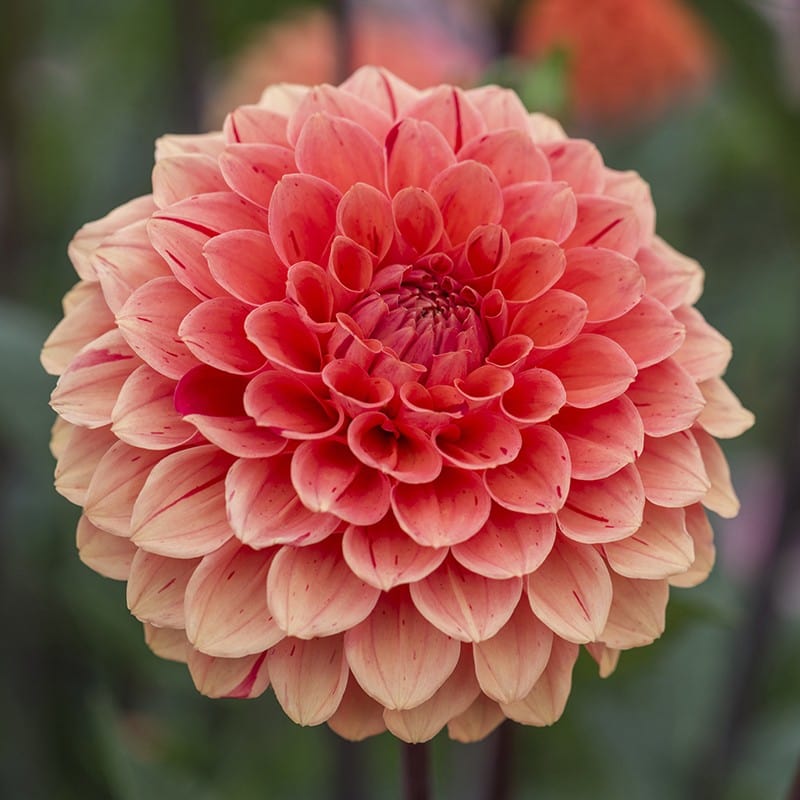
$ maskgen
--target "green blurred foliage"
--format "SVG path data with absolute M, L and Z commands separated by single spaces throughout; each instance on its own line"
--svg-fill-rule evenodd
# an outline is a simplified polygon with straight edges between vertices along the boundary
M 41 342 L 60 315 L 59 299 L 75 279 L 65 255 L 66 242 L 81 223 L 148 189 L 154 139 L 164 131 L 189 131 L 199 120 L 198 98 L 187 89 L 187 71 L 202 92 L 213 69 L 220 69 L 254 25 L 279 14 L 282 3 L 246 0 L 193 4 L 179 0 L 35 1 L 9 9 L 0 36 L 2 101 L 4 283 L 0 303 L 0 352 L 5 375 L 0 400 L 0 605 L 4 630 L 0 690 L 0 797 L 146 800 L 352 797 L 359 784 L 370 798 L 399 798 L 397 747 L 388 734 L 355 747 L 344 745 L 325 729 L 299 729 L 286 719 L 269 692 L 256 702 L 210 701 L 197 695 L 183 666 L 158 660 L 144 646 L 140 625 L 126 615 L 124 588 L 85 569 L 74 554 L 76 511 L 51 490 L 52 461 L 47 452 L 50 380 L 37 365 Z M 638 169 L 652 185 L 663 237 L 704 264 L 708 284 L 700 308 L 735 344 L 729 381 L 761 421 L 756 429 L 727 450 L 742 464 L 755 452 L 774 460 L 786 434 L 788 378 L 798 358 L 798 235 L 800 224 L 800 113 L 781 92 L 772 37 L 763 22 L 741 0 L 697 0 L 727 54 L 718 87 L 703 101 L 631 131 L 589 131 L 612 167 Z M 601 682 L 591 661 L 582 655 L 565 717 L 551 730 L 516 730 L 516 797 L 561 800 L 592 797 L 676 800 L 693 796 L 708 753 L 721 733 L 731 668 L 748 602 L 747 585 L 722 566 L 705 586 L 691 592 L 673 591 L 665 637 L 648 649 L 625 654 L 615 675 Z M 765 676 L 740 755 L 723 790 L 725 799 L 785 797 L 800 748 L 800 637 L 797 608 L 781 617 L 763 657 Z M 441 737 L 434 742 L 438 797 L 477 798 L 491 744 L 457 745 Z M 568 104 L 561 55 L 533 70 L 500 59 L 488 77 L 517 86 L 530 106 L 555 112 Z

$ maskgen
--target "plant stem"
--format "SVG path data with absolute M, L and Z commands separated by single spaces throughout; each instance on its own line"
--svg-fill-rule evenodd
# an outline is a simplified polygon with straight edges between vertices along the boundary
M 404 796 L 405 800 L 430 800 L 430 761 L 428 743 L 414 744 L 405 743 L 403 747 L 403 762 Z
M 513 752 L 513 724 L 506 719 L 493 736 L 493 749 L 489 775 L 486 790 L 486 800 L 509 800 L 511 795 Z

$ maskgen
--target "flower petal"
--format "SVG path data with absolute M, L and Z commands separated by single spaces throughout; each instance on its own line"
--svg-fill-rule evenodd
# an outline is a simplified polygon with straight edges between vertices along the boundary
M 85 516 L 81 516 L 77 526 L 76 543 L 80 560 L 89 567 L 103 576 L 116 580 L 127 580 L 129 576 L 133 559 L 137 549 L 129 540 L 109 533 L 98 528 Z
M 666 507 L 682 507 L 703 499 L 711 485 L 697 441 L 690 431 L 684 431 L 659 438 L 646 437 L 644 450 L 636 465 L 641 477 L 647 499 L 658 505 Z
M 550 166 L 544 154 L 523 130 L 511 128 L 505 128 L 478 137 L 467 142 L 458 153 L 459 161 L 472 160 L 485 165 L 491 170 L 501 187 L 518 183 L 549 180 L 551 176 Z
M 712 378 L 698 384 L 706 403 L 697 420 L 698 424 L 712 436 L 720 438 L 731 438 L 739 435 L 751 427 L 754 423 L 754 417 L 752 413 L 744 408 L 725 382 L 718 378 Z
M 518 455 L 522 445 L 522 438 L 518 427 L 503 417 L 488 410 L 478 410 L 435 430 L 432 436 L 433 443 L 446 462 L 459 468 L 472 470 L 491 469 L 514 460 Z
M 732 355 L 732 344 L 707 322 L 696 308 L 682 305 L 673 312 L 676 319 L 686 327 L 686 339 L 673 357 L 697 382 L 719 377 L 725 372 Z
M 353 676 L 350 675 L 342 698 L 336 711 L 327 721 L 328 726 L 336 733 L 345 739 L 355 742 L 383 732 L 386 728 L 383 718 L 384 708 L 363 691 Z
M 234 659 L 212 657 L 190 648 L 187 661 L 192 679 L 197 690 L 203 695 L 214 698 L 224 697 L 229 698 L 251 698 L 260 696 L 270 684 L 266 660 L 267 653 L 256 654 Z
M 385 144 L 387 163 L 387 172 L 386 185 L 391 197 L 406 187 L 417 187 L 427 190 L 435 176 L 456 162 L 453 151 L 442 133 L 430 122 L 406 118 L 396 124 L 387 135 Z
M 582 194 L 577 197 L 577 218 L 568 238 L 562 240 L 565 248 L 585 247 L 600 247 L 616 251 L 625 256 L 633 258 L 643 243 L 643 239 L 638 218 L 633 207 L 629 204 L 607 196 Z
M 734 518 L 739 512 L 740 504 L 732 484 L 729 466 L 721 448 L 714 438 L 702 430 L 694 429 L 693 435 L 699 447 L 711 486 L 702 501 L 704 506 L 725 518 Z
M 588 309 L 584 300 L 575 294 L 557 289 L 553 289 L 536 299 L 526 303 L 514 317 L 509 330 L 511 334 L 523 334 L 531 338 L 537 348 L 547 350 L 562 348 L 577 337 L 586 322 Z
M 534 368 L 515 375 L 514 386 L 504 393 L 500 401 L 500 407 L 504 414 L 517 423 L 528 424 L 543 422 L 554 416 L 563 406 L 566 401 L 566 393 L 562 384 L 551 371 Z
M 262 208 L 268 208 L 276 185 L 284 175 L 296 173 L 295 153 L 290 149 L 283 146 L 260 142 L 256 143 L 235 143 L 228 145 L 218 160 L 222 173 L 229 187 L 240 196 Z
M 493 286 L 501 291 L 506 299 L 511 302 L 528 303 L 537 299 L 563 275 L 566 264 L 566 257 L 561 247 L 551 240 L 530 236 L 525 238 L 518 239 L 511 244 L 508 259 L 500 267 L 494 279 Z
M 99 462 L 115 442 L 116 437 L 106 428 L 91 429 L 69 426 L 71 430 L 67 431 L 67 437 L 61 447 L 55 471 L 55 489 L 63 496 L 76 505 L 85 505 L 87 491 L 91 480 Z
M 161 628 L 144 622 L 145 642 L 154 654 L 164 659 L 182 663 L 186 663 L 188 656 L 188 652 L 191 648 L 186 638 L 184 631 L 167 628 Z
M 561 141 L 549 142 L 540 145 L 542 151 L 548 160 L 553 180 L 564 181 L 570 184 L 576 193 L 587 194 L 599 193 L 605 188 L 606 176 L 602 157 L 596 146 L 587 140 L 569 139 Z
M 686 522 L 686 528 L 694 543 L 694 559 L 690 568 L 681 574 L 669 577 L 669 585 L 685 588 L 695 586 L 705 581 L 714 565 L 715 559 L 715 549 L 712 529 L 709 523 L 706 512 L 700 504 L 696 503 L 685 508 Z
M 504 210 L 502 222 L 513 242 L 521 238 L 534 237 L 552 240 L 560 244 L 568 238 L 576 223 L 577 215 L 577 203 L 575 195 L 570 185 L 562 181 L 531 181 L 506 187 L 503 191 Z
M 612 572 L 613 599 L 606 626 L 599 638 L 609 647 L 623 650 L 650 644 L 663 633 L 665 625 L 665 612 L 668 599 L 669 587 L 666 580 L 642 580 L 623 577 Z
M 405 116 L 430 122 L 443 134 L 449 146 L 454 152 L 458 152 L 464 143 L 485 132 L 485 123 L 480 113 L 463 90 L 456 87 L 442 85 L 423 94 L 419 100 L 406 109 Z
M 341 234 L 372 253 L 379 262 L 383 260 L 392 244 L 394 232 L 391 204 L 384 193 L 364 183 L 356 183 L 345 192 L 337 206 L 337 227 Z
M 316 374 L 322 369 L 322 355 L 318 338 L 308 327 L 294 307 L 281 302 L 271 302 L 262 305 L 250 313 L 245 322 L 245 330 L 248 337 L 276 367 L 283 367 L 299 374 Z
M 481 692 L 471 706 L 463 713 L 451 719 L 448 725 L 448 735 L 451 739 L 465 743 L 477 742 L 485 738 L 507 718 L 497 704 Z
M 220 172 L 216 159 L 205 153 L 184 153 L 159 158 L 152 172 L 153 200 L 160 209 L 176 203 L 193 195 L 211 192 L 223 191 L 228 188 Z
M 199 559 L 169 558 L 139 549 L 134 556 L 127 585 L 127 604 L 130 611 L 137 619 L 157 626 L 181 629 L 185 627 L 184 598 L 186 587 Z

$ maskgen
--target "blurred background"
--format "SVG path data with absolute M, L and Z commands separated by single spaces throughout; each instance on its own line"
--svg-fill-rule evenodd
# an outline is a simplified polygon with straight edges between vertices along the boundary
M 793 0 L 362 0 L 309 4 L 271 0 L 29 0 L 0 7 L 0 528 L 0 798 L 199 800 L 267 798 L 400 798 L 398 744 L 387 734 L 354 747 L 341 742 L 325 728 L 300 729 L 284 717 L 270 693 L 251 701 L 211 701 L 197 695 L 185 667 L 155 658 L 143 643 L 141 626 L 125 612 L 124 586 L 102 578 L 80 564 L 73 545 L 77 510 L 52 491 L 48 396 L 53 384 L 37 362 L 42 342 L 61 315 L 60 298 L 76 279 L 66 256 L 66 244 L 79 225 L 148 190 L 154 140 L 160 133 L 218 129 L 228 108 L 256 100 L 267 82 L 337 82 L 359 64 L 380 61 L 414 84 L 497 82 L 517 89 L 529 107 L 558 115 L 570 134 L 596 140 L 611 167 L 636 169 L 652 184 L 661 236 L 702 263 L 708 275 L 700 309 L 735 345 L 727 380 L 759 420 L 754 430 L 726 446 L 744 509 L 737 521 L 714 520 L 719 561 L 710 581 L 694 591 L 672 590 L 665 635 L 651 647 L 624 654 L 616 674 L 603 682 L 589 658 L 581 656 L 567 713 L 551 730 L 514 728 L 477 745 L 458 745 L 441 736 L 433 744 L 437 798 L 490 798 L 486 774 L 500 738 L 513 737 L 513 798 L 767 799 L 788 797 L 800 755 L 800 205 L 800 2 Z

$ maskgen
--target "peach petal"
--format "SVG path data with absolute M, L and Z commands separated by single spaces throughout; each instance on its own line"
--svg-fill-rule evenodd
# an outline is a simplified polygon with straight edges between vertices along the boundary
M 429 252 L 441 239 L 444 229 L 442 214 L 434 198 L 426 190 L 415 187 L 407 187 L 399 191 L 392 200 L 392 208 L 395 224 L 403 240 L 419 255 Z
M 588 313 L 586 302 L 575 294 L 557 289 L 552 289 L 540 297 L 525 304 L 515 316 L 510 327 L 510 334 L 525 334 L 532 340 L 536 348 L 543 350 L 553 350 L 562 348 L 576 339 L 583 327 Z
M 164 457 L 161 452 L 150 452 L 132 447 L 122 441 L 118 441 L 108 449 L 98 463 L 88 487 L 83 504 L 85 513 L 94 525 L 111 534 L 122 537 L 130 537 L 130 523 L 133 506 L 152 468 Z
M 303 547 L 283 546 L 272 561 L 267 580 L 267 602 L 278 626 L 289 636 L 305 639 L 330 636 L 354 628 L 370 615 L 380 595 L 380 591 L 354 575 L 343 558 L 339 542 L 329 540 Z
M 466 711 L 450 720 L 448 724 L 448 735 L 451 739 L 465 743 L 477 742 L 485 738 L 507 718 L 498 705 L 484 694 L 480 693 L 474 702 Z
M 320 514 L 307 509 L 300 500 L 292 485 L 290 476 L 291 454 L 282 454 L 268 459 L 240 459 L 232 465 L 226 477 L 226 504 L 230 524 L 239 540 L 253 548 L 258 549 L 281 544 L 301 545 L 310 544 L 323 540 L 339 526 L 340 522 L 333 514 Z
M 323 180 L 311 175 L 291 174 L 283 177 L 276 186 L 269 203 L 269 230 L 276 253 L 287 266 L 305 259 L 319 264 L 334 235 L 336 224 L 336 210 L 341 194 L 335 187 Z
M 509 620 L 494 637 L 474 644 L 473 651 L 475 673 L 482 691 L 498 703 L 511 703 L 521 700 L 529 694 L 547 666 L 554 638 L 551 630 L 534 616 L 527 602 L 522 600 Z
M 541 514 L 554 513 L 563 506 L 569 490 L 570 478 L 570 462 L 568 449 L 562 437 L 555 430 L 543 425 L 536 425 L 522 431 L 522 447 L 516 459 L 509 464 L 500 466 L 487 472 L 484 477 L 486 488 L 494 501 L 507 509 L 527 514 Z
M 526 725 L 547 726 L 554 724 L 562 715 L 571 689 L 572 673 L 579 650 L 577 646 L 555 636 L 550 656 L 546 669 L 532 690 L 524 699 L 508 704 L 500 704 L 503 713 L 511 719 Z
M 622 650 L 649 645 L 663 633 L 665 625 L 665 613 L 669 592 L 667 580 L 645 580 L 622 577 L 612 571 L 613 599 L 606 626 L 599 638 L 609 647 Z
M 520 514 L 495 505 L 483 527 L 470 538 L 453 546 L 451 551 L 455 559 L 467 569 L 479 575 L 498 580 L 513 577 L 521 577 L 536 570 L 545 560 L 553 546 L 556 536 L 555 516 L 551 514 Z
M 176 387 L 175 381 L 157 372 L 144 363 L 133 371 L 123 384 L 111 413 L 112 431 L 121 440 L 134 447 L 152 450 L 165 450 L 184 444 L 196 433 L 194 427 L 181 419 L 181 415 L 175 409 L 173 397 Z
M 669 585 L 685 588 L 696 586 L 706 580 L 715 562 L 715 549 L 712 529 L 709 523 L 706 512 L 700 504 L 696 503 L 685 508 L 686 528 L 694 543 L 694 559 L 689 569 L 683 573 L 669 577 Z
M 379 521 L 389 509 L 390 499 L 390 482 L 383 473 L 363 465 L 353 454 L 345 443 L 335 440 L 313 440 L 301 443 L 293 454 L 291 469 L 292 482 L 298 495 L 305 506 L 313 511 L 325 513 L 330 512 L 347 522 L 359 525 L 369 525 Z
M 419 705 L 432 697 L 452 673 L 459 659 L 461 646 L 458 641 L 447 636 L 433 626 L 417 611 L 406 590 L 399 588 L 381 595 L 374 610 L 362 623 L 345 632 L 345 654 L 352 673 L 364 691 L 388 709 L 408 709 Z
M 349 415 L 355 417 L 363 411 L 373 411 L 383 407 L 394 397 L 394 386 L 385 378 L 373 377 L 356 364 L 344 360 L 336 359 L 327 364 L 322 372 L 322 379 L 333 395 Z
M 229 145 L 220 156 L 219 165 L 227 185 L 240 196 L 262 208 L 268 208 L 276 185 L 284 175 L 298 172 L 295 160 L 296 153 L 290 149 L 280 145 L 260 143 L 235 143 Z
M 423 94 L 419 100 L 406 109 L 405 116 L 430 122 L 442 133 L 453 152 L 458 152 L 464 143 L 483 133 L 486 128 L 482 115 L 462 90 L 455 87 L 442 85 Z
M 451 242 L 455 245 L 463 243 L 477 225 L 499 223 L 503 212 L 503 199 L 500 186 L 492 171 L 486 166 L 475 161 L 466 160 L 447 168 L 438 174 L 431 183 L 429 190 L 441 210 L 445 230 Z
M 652 366 L 673 355 L 681 345 L 685 337 L 685 329 L 665 306 L 650 296 L 645 296 L 630 311 L 615 319 L 592 328 L 593 332 L 606 336 L 621 346 L 640 369 Z
M 751 427 L 755 423 L 754 415 L 743 407 L 738 399 L 723 380 L 719 378 L 712 378 L 698 384 L 706 403 L 696 422 L 706 431 L 713 436 L 719 438 L 731 438 L 739 435 Z
M 479 477 L 475 473 L 444 467 L 438 477 L 429 484 L 395 484 L 391 494 L 391 505 L 400 527 L 418 544 L 428 547 L 444 547 L 466 540 L 480 529 L 490 515 L 491 501 Z
M 493 637 L 508 620 L 517 604 L 522 590 L 522 579 L 516 577 L 499 580 L 493 580 L 469 571 L 452 559 L 448 559 L 436 570 L 425 578 L 410 585 L 410 593 L 415 606 L 428 621 L 448 636 L 467 642 L 478 642 Z
M 473 160 L 485 165 L 491 170 L 500 186 L 504 187 L 518 183 L 549 180 L 551 176 L 550 166 L 544 154 L 521 129 L 507 128 L 503 130 L 496 130 L 476 138 L 466 143 L 458 153 L 459 161 Z
M 86 516 L 81 516 L 77 526 L 76 543 L 80 560 L 89 567 L 103 576 L 116 580 L 127 580 L 129 576 L 133 559 L 137 549 L 130 541 L 102 530 L 94 525 Z
M 740 504 L 732 484 L 730 470 L 724 454 L 720 446 L 713 437 L 702 430 L 694 429 L 693 434 L 701 452 L 702 457 L 711 486 L 702 501 L 703 505 L 724 518 L 734 518 L 739 512 Z
M 680 253 L 656 236 L 649 245 L 644 247 L 637 253 L 636 257 L 646 281 L 648 294 L 665 305 L 670 311 L 683 304 L 694 304 L 699 298 L 702 291 L 704 276 L 703 270 L 696 261 Z
M 627 396 L 623 395 L 604 404 L 587 409 L 564 407 L 550 423 L 564 438 L 569 450 L 573 477 L 580 480 L 595 480 L 608 477 L 626 465 L 634 462 L 642 451 L 644 443 L 644 428 L 636 408 Z
M 592 642 L 585 645 L 586 649 L 597 664 L 599 669 L 599 677 L 604 678 L 609 677 L 615 670 L 619 661 L 620 651 L 609 647 L 600 642 Z
M 386 709 L 383 714 L 387 728 L 396 736 L 405 742 L 414 743 L 429 741 L 454 717 L 466 711 L 473 703 L 480 693 L 480 688 L 476 680 L 469 647 L 462 647 L 460 658 L 453 672 L 431 698 L 417 706 L 409 709 Z
M 388 133 L 385 144 L 387 164 L 386 185 L 389 193 L 392 197 L 404 188 L 413 187 L 428 189 L 434 178 L 445 169 L 455 164 L 456 160 L 452 149 L 442 133 L 432 123 L 411 118 L 405 118 L 396 124 Z
M 537 570 L 528 576 L 526 590 L 533 613 L 559 637 L 579 644 L 601 639 L 600 633 L 605 628 L 612 600 L 612 584 L 608 569 L 601 555 L 594 547 L 573 542 L 563 538 L 558 538 L 549 556 Z
M 480 410 L 468 414 L 463 417 L 435 430 L 432 435 L 432 442 L 446 463 L 462 469 L 475 470 L 490 469 L 515 461 L 522 446 L 522 436 L 517 426 L 503 417 L 488 410 Z
M 122 385 L 138 364 L 138 360 L 118 330 L 112 330 L 89 343 L 81 349 L 61 376 L 51 396 L 50 403 L 55 412 L 73 424 L 91 428 L 103 427 L 111 423 L 111 415 Z
M 204 153 L 182 153 L 158 159 L 152 172 L 153 200 L 160 210 L 194 195 L 212 192 L 222 191 L 228 188 L 220 172 L 216 159 Z
M 322 365 L 322 355 L 318 338 L 307 326 L 295 308 L 282 302 L 271 302 L 263 305 L 252 311 L 245 321 L 245 329 L 247 336 L 275 366 L 284 367 L 296 373 L 314 374 L 320 372 Z
M 552 372 L 537 368 L 532 368 L 516 375 L 513 387 L 504 393 L 500 401 L 500 408 L 507 417 L 519 424 L 530 424 L 546 421 L 558 413 L 566 401 L 566 393 L 562 384 Z
M 225 697 L 243 699 L 261 696 L 269 684 L 266 659 L 267 653 L 256 654 L 234 659 L 212 657 L 189 648 L 187 662 L 194 685 L 201 694 L 213 698 Z
M 512 90 L 494 85 L 473 87 L 466 91 L 466 95 L 475 108 L 479 111 L 490 131 L 512 128 L 526 129 L 529 114 L 518 95 Z
M 183 630 L 157 627 L 148 623 L 143 623 L 146 644 L 153 653 L 161 658 L 182 663 L 186 663 L 190 646 Z
M 279 258 L 269 236 L 261 231 L 249 230 L 234 230 L 223 233 L 208 240 L 203 249 L 203 253 L 208 263 L 209 270 L 215 281 L 235 298 L 253 306 L 284 299 L 287 268 Z
M 588 544 L 617 541 L 635 532 L 642 524 L 645 490 L 637 470 L 632 464 L 624 467 L 607 478 L 589 481 L 573 480 L 564 508 L 558 514 L 558 524 L 564 534 L 575 541 Z
M 604 322 L 618 318 L 635 306 L 643 298 L 645 284 L 637 263 L 631 258 L 622 255 L 618 252 L 600 247 L 577 247 L 567 251 L 565 272 L 556 286 L 584 298 L 588 308 L 587 321 L 591 323 Z
M 198 298 L 174 278 L 164 277 L 151 280 L 133 292 L 118 313 L 116 318 L 118 327 L 131 349 L 152 368 L 169 378 L 177 380 L 197 363 L 196 357 L 180 339 L 178 330 L 183 318 L 198 305 Z
M 607 195 L 630 204 L 635 210 L 639 223 L 643 241 L 652 241 L 655 235 L 656 219 L 656 213 L 649 184 L 636 172 L 632 170 L 621 171 L 605 168 L 605 185 L 602 191 Z
M 537 365 L 555 373 L 565 387 L 568 404 L 580 408 L 589 408 L 609 401 L 623 393 L 633 381 L 637 373 L 636 366 L 621 347 L 611 340 L 595 334 L 583 334 L 543 360 Z
M 695 307 L 682 306 L 674 310 L 674 317 L 686 327 L 686 338 L 673 357 L 694 380 L 698 382 L 720 377 L 725 372 L 732 355 L 732 344 L 707 322 Z
M 552 174 L 552 180 L 567 182 L 577 194 L 596 194 L 605 190 L 606 176 L 602 157 L 596 146 L 587 140 L 572 139 L 561 141 L 544 143 L 540 146 L 543 153 L 547 158 Z
M 504 210 L 502 222 L 513 242 L 521 238 L 534 237 L 552 240 L 560 244 L 567 240 L 576 223 L 577 215 L 577 203 L 575 195 L 570 185 L 562 181 L 531 181 L 506 187 L 503 191 Z
M 272 560 L 272 552 L 256 551 L 242 545 L 236 540 L 232 540 L 202 559 L 187 584 L 184 603 L 186 635 L 194 648 L 208 655 L 229 658 L 236 658 L 262 652 L 280 641 L 285 636 L 275 622 L 267 607 L 266 598 L 267 573 Z
M 223 418 L 200 414 L 187 414 L 184 418 L 196 427 L 199 433 L 207 440 L 232 456 L 246 458 L 263 458 L 278 454 L 287 446 L 287 440 L 268 430 L 258 427 L 249 417 Z
M 61 458 L 72 435 L 73 431 L 77 430 L 76 426 L 69 423 L 59 416 L 56 417 L 51 428 L 51 435 L 49 444 L 49 448 L 52 456 L 57 460 Z
M 205 555 L 215 550 L 234 535 L 227 521 L 223 481 L 232 459 L 212 445 L 205 445 L 167 455 L 151 471 L 134 505 L 131 521 L 131 538 L 142 549 L 159 555 L 185 559 Z
M 127 585 L 127 606 L 131 613 L 141 621 L 162 627 L 181 629 L 185 628 L 184 599 L 186 586 L 200 559 L 169 558 L 139 549 L 134 556 Z
M 511 302 L 528 303 L 537 299 L 562 276 L 566 263 L 566 257 L 561 247 L 551 240 L 534 237 L 527 237 L 515 241 L 511 244 L 508 260 L 501 266 L 494 279 L 493 286 L 501 291 L 506 299 Z
M 402 584 L 418 581 L 426 577 L 438 567 L 447 555 L 447 548 L 421 547 L 401 529 L 392 515 L 387 515 L 373 526 L 349 526 L 345 532 L 342 543 L 344 557 L 349 567 L 357 576 L 370 585 L 385 591 Z
M 622 540 L 605 544 L 603 550 L 610 566 L 617 574 L 632 578 L 656 580 L 686 572 L 694 560 L 694 543 L 687 530 L 684 509 L 663 508 L 647 502 L 645 506 L 642 526 L 631 536 Z
M 73 504 L 84 506 L 91 479 L 100 461 L 114 443 L 116 438 L 108 428 L 89 429 L 70 426 L 70 430 L 65 432 L 64 441 L 61 445 L 55 470 L 55 489 Z
M 393 240 L 393 219 L 390 201 L 383 192 L 364 183 L 356 183 L 347 190 L 342 197 L 337 208 L 337 228 L 344 236 L 372 253 L 378 261 L 382 260 L 388 252 Z
M 223 371 L 239 374 L 251 373 L 264 365 L 264 357 L 256 347 L 245 337 L 244 324 L 251 307 L 236 299 L 219 297 L 200 303 L 185 316 L 178 329 L 178 336 L 198 360 Z
M 341 737 L 350 741 L 357 742 L 386 731 L 386 726 L 383 719 L 384 708 L 363 691 L 355 679 L 350 675 L 343 695 L 337 710 L 327 721 L 328 726 Z
M 347 432 L 348 444 L 352 452 L 362 463 L 379 470 L 401 482 L 411 484 L 429 483 L 438 477 L 442 468 L 442 457 L 428 437 L 418 429 L 400 422 L 394 422 L 381 412 L 366 412 L 358 415 L 349 426 Z
M 260 105 L 247 104 L 239 107 L 227 115 L 224 124 L 225 141 L 229 144 L 236 143 L 266 143 L 284 146 L 289 145 L 286 136 L 288 117 L 276 109 L 270 109 Z
M 270 649 L 268 656 L 268 666 L 270 681 L 277 700 L 288 717 L 298 724 L 304 726 L 318 725 L 329 719 L 336 711 L 343 697 L 348 680 L 349 670 L 344 657 L 342 636 L 330 636 L 325 638 L 305 640 L 288 637 Z
M 180 155 L 202 154 L 217 158 L 225 146 L 224 136 L 219 132 L 200 133 L 202 134 L 164 134 L 155 141 L 155 161 Z
M 682 507 L 703 499 L 710 488 L 711 484 L 704 464 L 701 451 L 693 434 L 689 431 L 681 431 L 662 438 L 646 437 L 644 450 L 636 465 L 641 477 L 647 499 L 658 505 L 666 507 Z
M 629 204 L 607 196 L 582 194 L 577 197 L 577 218 L 569 236 L 563 242 L 564 248 L 589 247 L 602 247 L 632 258 L 636 255 L 643 242 L 638 218 L 633 207 Z

